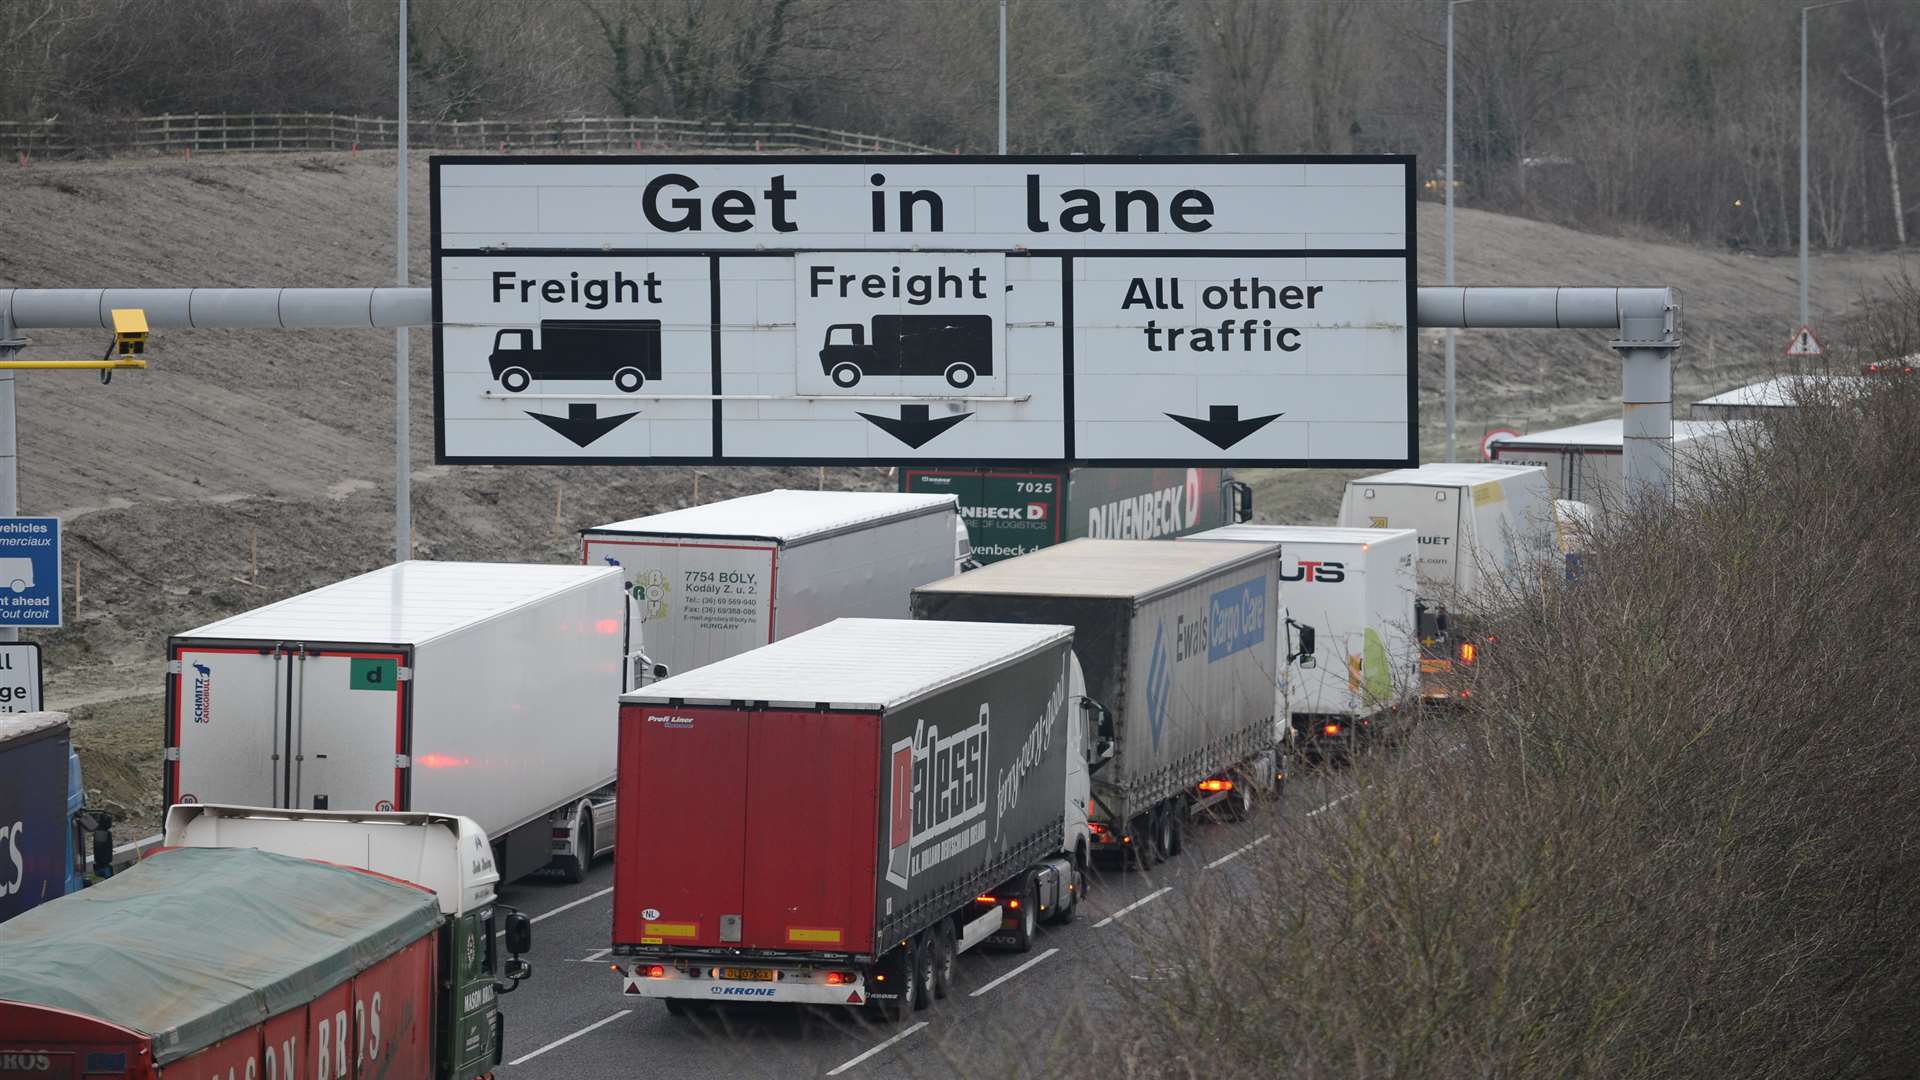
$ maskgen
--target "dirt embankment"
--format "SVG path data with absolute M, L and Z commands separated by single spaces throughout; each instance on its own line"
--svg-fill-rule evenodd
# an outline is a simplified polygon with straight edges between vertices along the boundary
M 108 387 L 83 374 L 28 373 L 20 379 L 20 504 L 24 512 L 62 514 L 68 521 L 69 626 L 34 636 L 46 648 L 48 704 L 74 710 L 85 763 L 102 796 L 150 825 L 157 808 L 162 652 L 166 635 L 385 563 L 392 557 L 392 334 L 373 331 L 318 333 L 202 331 L 157 334 L 148 371 L 123 373 Z M 0 204 L 7 208 L 7 243 L 0 245 L 0 283 L 10 287 L 371 286 L 392 281 L 392 155 L 368 153 L 35 164 L 0 172 Z M 1459 218 L 1458 280 L 1470 284 L 1673 284 L 1686 291 L 1688 348 L 1681 357 L 1681 389 L 1723 389 L 1772 363 L 1795 309 L 1792 263 L 1581 234 L 1541 224 L 1463 210 Z M 565 560 L 579 527 L 690 503 L 696 481 L 690 469 L 432 467 L 430 336 L 411 331 L 415 549 L 426 558 Z M 1471 450 L 1488 424 L 1537 427 L 1617 410 L 1618 369 L 1601 333 L 1499 332 L 1461 335 L 1459 357 L 1462 444 Z M 1263 517 L 1301 522 L 1330 519 L 1344 473 L 1267 473 L 1256 476 Z M 1835 312 L 1894 265 L 1889 257 L 1823 257 L 1816 265 L 1815 312 Z M 702 469 L 700 500 L 823 481 L 813 470 Z M 1441 341 L 1422 338 L 1421 413 L 1430 454 L 1438 449 Z M 27 357 L 97 356 L 101 332 L 36 333 Z M 412 281 L 429 280 L 425 161 L 414 171 Z M 1422 279 L 1440 281 L 1439 209 L 1421 207 Z M 884 487 L 881 470 L 830 470 L 823 479 L 831 487 Z

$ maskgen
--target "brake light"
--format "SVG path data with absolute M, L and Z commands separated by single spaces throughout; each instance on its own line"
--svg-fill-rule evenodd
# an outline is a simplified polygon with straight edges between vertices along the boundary
M 655 964 L 647 966 L 644 970 L 644 976 L 653 979 L 665 978 L 665 969 L 663 965 Z
M 1459 649 L 1459 654 L 1462 662 L 1470 664 L 1474 662 L 1477 651 L 1476 646 L 1470 642 L 1461 642 Z
M 1341 725 L 1337 723 L 1326 723 L 1323 727 L 1323 734 L 1330 736 L 1340 735 L 1341 731 Z
M 1213 778 L 1201 782 L 1198 786 L 1199 790 L 1205 792 L 1221 792 L 1233 790 L 1233 783 L 1230 779 L 1218 778 Z
M 975 898 L 978 903 L 993 904 L 998 902 L 996 897 L 989 895 L 980 895 Z
M 826 983 L 831 986 L 850 985 L 854 982 L 855 977 L 853 973 L 833 971 L 826 974 Z
M 1011 910 L 1018 910 L 1020 906 L 1020 900 L 1016 898 L 1008 901 L 1006 906 Z
M 1109 832 L 1108 828 L 1102 823 L 1098 822 L 1089 822 L 1088 826 L 1091 833 L 1101 836 L 1106 836 Z

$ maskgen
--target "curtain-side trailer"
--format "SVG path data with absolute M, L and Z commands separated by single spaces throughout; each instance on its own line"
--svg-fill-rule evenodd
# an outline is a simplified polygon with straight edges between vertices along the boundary
M 616 857 L 612 946 L 626 996 L 660 998 L 678 1016 L 702 1002 L 752 1001 L 873 1006 L 897 1018 L 950 992 L 959 955 L 982 943 L 1029 949 L 1040 922 L 1070 919 L 1086 880 L 1088 746 L 1099 752 L 1100 708 L 1082 696 L 1069 627 L 843 619 L 624 695 L 620 723 L 622 836 Z
M 509 881 L 554 862 L 572 879 L 582 875 L 594 854 L 612 847 L 615 715 L 626 666 L 627 605 L 619 572 L 609 567 L 409 561 L 364 574 L 178 635 L 169 641 L 163 794 L 166 804 L 199 801 L 298 809 L 423 810 L 470 816 L 492 837 L 496 865 Z
M 207 1077 L 379 1076 L 400 1080 L 467 1080 L 488 1076 L 503 1056 L 504 1034 L 495 998 L 527 975 L 528 921 L 492 904 L 493 871 L 484 834 L 468 820 L 424 815 L 302 815 L 229 807 L 175 807 L 168 815 L 168 846 L 94 888 L 43 906 L 0 928 L 0 1059 L 16 1063 L 9 1073 L 132 1080 L 202 1080 Z M 500 947 L 494 920 L 505 914 L 506 983 L 497 983 Z
M 1187 819 L 1217 805 L 1234 818 L 1250 812 L 1255 794 L 1271 790 L 1278 773 L 1274 634 L 1280 633 L 1273 544 L 1181 544 L 1152 541 L 1082 539 L 1037 551 L 914 590 L 914 618 L 1071 625 L 1089 696 L 1112 712 L 1114 757 L 1092 774 L 1091 833 L 1096 853 L 1126 853 L 1143 866 L 1181 852 Z
M 1151 539 L 1176 536 L 1252 518 L 1252 489 L 1223 469 L 1084 468 L 1054 469 L 941 468 L 904 465 L 896 472 L 901 492 L 955 495 L 978 563 L 987 564 L 1076 538 Z

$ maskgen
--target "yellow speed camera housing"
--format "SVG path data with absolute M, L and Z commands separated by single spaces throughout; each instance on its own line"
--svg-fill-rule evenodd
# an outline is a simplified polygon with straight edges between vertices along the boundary
M 143 309 L 113 309 L 111 313 L 113 321 L 114 335 L 113 351 L 115 356 L 130 357 L 143 355 L 149 332 L 147 320 Z

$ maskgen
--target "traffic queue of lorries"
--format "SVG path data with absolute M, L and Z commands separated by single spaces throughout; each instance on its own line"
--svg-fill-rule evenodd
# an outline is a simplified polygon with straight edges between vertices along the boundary
M 1336 528 L 1227 524 L 1172 539 L 1076 539 L 959 573 L 954 494 L 774 491 L 583 530 L 579 566 L 404 562 L 185 632 L 168 641 L 164 848 L 126 872 L 0 925 L 0 1058 L 73 1077 L 483 1076 L 503 1059 L 504 1023 L 495 999 L 528 976 L 529 920 L 495 901 L 494 885 L 546 867 L 577 881 L 599 854 L 614 853 L 611 963 L 623 995 L 661 998 L 670 1012 L 731 1000 L 862 1006 L 899 1018 L 950 991 L 958 955 L 978 946 L 1029 949 L 1041 923 L 1071 919 L 1098 859 L 1146 868 L 1178 854 L 1197 819 L 1244 819 L 1303 756 L 1336 756 L 1412 717 L 1420 698 L 1466 698 L 1478 643 L 1459 615 L 1497 574 L 1560 557 L 1554 501 L 1539 466 L 1444 464 L 1350 481 Z

